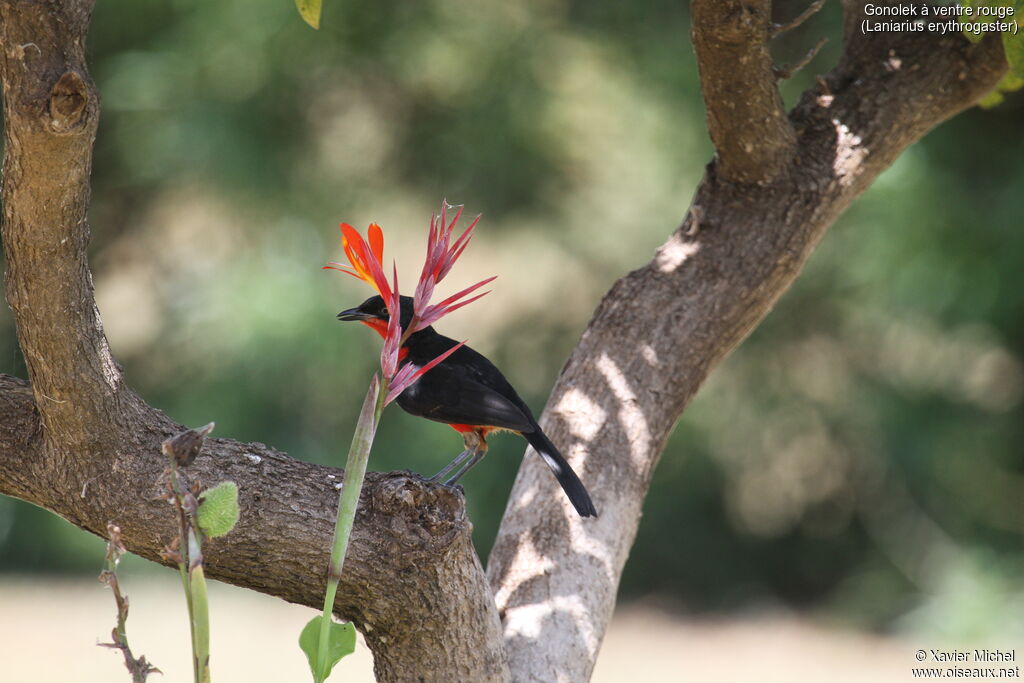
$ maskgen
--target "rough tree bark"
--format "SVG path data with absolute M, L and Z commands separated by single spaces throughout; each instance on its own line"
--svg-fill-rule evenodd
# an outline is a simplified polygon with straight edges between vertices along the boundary
M 831 222 L 899 153 L 928 130 L 973 103 L 996 83 L 1006 67 L 997 39 L 971 45 L 961 37 L 858 35 L 862 3 L 849 1 L 841 63 L 786 116 L 773 78 L 767 47 L 770 4 L 764 0 L 693 0 L 694 38 L 716 156 L 697 192 L 687 218 L 647 265 L 627 275 L 606 295 L 559 379 L 542 421 L 594 491 L 601 518 L 578 520 L 531 457 L 523 463 L 485 577 L 473 549 L 461 496 L 406 473 L 369 474 L 335 610 L 365 633 L 380 680 L 586 680 L 593 667 L 654 467 L 673 424 L 712 368 L 744 338 L 788 287 Z M 154 499 L 163 465 L 158 442 L 180 428 L 128 389 L 108 349 L 95 303 L 86 256 L 91 151 L 100 107 L 83 56 L 92 0 L 0 0 L 0 74 L 4 88 L 3 245 L 7 261 L 6 290 L 32 383 L 0 375 L 0 492 L 36 503 L 101 536 L 109 520 L 121 525 L 129 550 L 155 561 L 174 532 L 170 507 Z M 208 548 L 209 576 L 316 607 L 322 591 L 340 471 L 297 461 L 263 445 L 213 439 L 191 469 L 206 484 L 231 477 L 240 485 L 243 514 L 239 528 Z
M 960 36 L 858 34 L 862 3 L 848 3 L 843 56 L 838 66 L 785 117 L 767 56 L 769 3 L 731 0 L 693 0 L 693 32 L 709 126 L 717 153 L 696 193 L 687 218 L 646 265 L 623 277 L 605 296 L 559 377 L 540 423 L 565 452 L 594 496 L 600 516 L 595 522 L 577 519 L 534 458 L 524 459 L 488 563 L 488 573 L 505 629 L 506 647 L 516 681 L 586 681 L 593 668 L 655 466 L 678 416 L 714 367 L 754 328 L 791 284 L 829 225 L 904 149 L 937 124 L 969 106 L 996 84 L 1006 68 L 998 41 L 990 38 L 975 46 Z

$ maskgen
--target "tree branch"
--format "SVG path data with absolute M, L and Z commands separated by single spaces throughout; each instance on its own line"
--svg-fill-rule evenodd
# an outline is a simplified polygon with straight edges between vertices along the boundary
M 796 73 L 807 66 L 814 58 L 827 41 L 827 37 L 822 37 L 799 61 L 791 65 L 788 64 L 781 67 L 773 66 L 773 72 L 777 79 L 789 79 Z
M 105 339 L 94 302 L 85 249 L 90 232 L 84 215 L 90 196 L 91 149 L 98 121 L 98 97 L 85 65 L 84 38 L 93 3 L 88 0 L 72 2 L 0 3 L 0 68 L 3 74 L 6 147 L 3 192 L 4 218 L 3 245 L 7 258 L 6 295 L 17 322 L 18 336 L 47 436 L 63 443 L 87 445 L 92 439 L 90 428 L 98 420 L 121 414 L 120 400 L 126 391 Z
M 368 474 L 334 611 L 359 627 L 373 651 L 379 681 L 438 680 L 499 680 L 508 678 L 501 642 L 499 622 L 471 538 L 471 528 L 461 494 L 406 472 Z M 204 547 L 205 570 L 211 577 L 316 608 L 322 603 L 338 487 L 343 480 L 343 470 L 298 461 L 260 443 L 246 444 L 224 439 L 207 439 L 205 449 L 189 468 L 191 478 L 209 486 L 228 479 L 238 483 L 242 516 L 234 531 Z M 181 427 L 160 431 L 145 423 L 138 425 L 145 436 L 126 447 L 122 455 L 87 479 L 72 472 L 54 473 L 51 461 L 40 457 L 39 422 L 28 383 L 0 374 L 0 492 L 50 509 L 79 527 L 103 537 L 108 522 L 121 526 L 123 542 L 131 552 L 161 564 L 161 550 L 176 534 L 173 508 L 160 498 L 165 459 L 160 453 L 160 442 Z
M 769 185 L 737 185 L 722 177 L 725 160 L 721 150 L 698 189 L 688 217 L 647 265 L 619 280 L 601 302 L 554 388 L 541 421 L 552 440 L 559 445 L 592 493 L 601 516 L 595 522 L 578 520 L 537 458 L 527 456 L 519 472 L 487 569 L 503 622 L 510 665 L 516 680 L 588 680 L 612 611 L 621 573 L 638 527 L 642 503 L 664 445 L 680 413 L 714 367 L 756 326 L 795 279 L 830 224 L 903 150 L 931 128 L 975 102 L 996 84 L 1007 68 L 997 35 L 974 46 L 960 36 L 890 35 L 883 41 L 849 39 L 841 63 L 828 77 L 829 98 L 809 90 L 788 119 L 798 133 L 796 162 Z M 891 51 L 901 56 L 903 68 L 893 69 L 883 57 Z M 732 81 L 747 82 L 742 74 L 719 75 Z M 747 62 L 747 67 L 760 73 L 764 64 Z M 729 88 L 705 83 L 705 92 Z
M 770 27 L 769 38 L 773 39 L 784 33 L 799 27 L 820 10 L 825 5 L 825 0 L 814 0 L 805 10 L 792 20 L 783 24 L 774 24 Z
M 700 74 L 701 86 L 706 106 L 708 129 L 717 152 L 718 173 L 723 180 L 747 184 L 768 183 L 785 170 L 795 154 L 796 136 L 786 115 L 776 83 L 771 56 L 768 49 L 771 4 L 769 0 L 694 0 L 691 4 L 692 37 Z

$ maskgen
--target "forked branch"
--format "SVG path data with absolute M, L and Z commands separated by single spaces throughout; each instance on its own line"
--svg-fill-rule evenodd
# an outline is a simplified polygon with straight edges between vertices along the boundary
M 784 172 L 795 155 L 796 135 L 783 107 L 768 46 L 771 6 L 770 0 L 693 0 L 692 5 L 692 35 L 700 73 L 701 87 L 706 106 L 708 130 L 717 152 L 718 177 L 727 181 L 748 184 L 767 184 Z

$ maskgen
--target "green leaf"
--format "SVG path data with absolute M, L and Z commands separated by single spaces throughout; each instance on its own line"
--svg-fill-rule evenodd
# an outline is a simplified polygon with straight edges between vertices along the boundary
M 319 29 L 321 13 L 322 0 L 294 0 L 299 13 L 305 22 L 315 29 Z
M 982 7 L 1009 7 L 1014 9 L 1012 13 L 1003 18 L 992 15 L 980 15 L 975 12 L 970 16 L 964 15 L 961 20 L 968 23 L 975 22 L 987 23 L 997 20 L 1005 22 L 1012 22 L 1024 12 L 1024 0 L 961 0 L 960 5 L 976 9 Z M 964 30 L 964 34 L 971 43 L 978 43 L 984 36 L 984 31 L 977 33 L 971 33 Z M 1007 33 L 1004 31 L 1004 46 Z
M 239 518 L 238 488 L 234 481 L 225 481 L 200 493 L 200 504 L 197 511 L 197 521 L 204 534 L 210 538 L 215 538 L 229 533 L 237 523 Z
M 1003 32 L 1002 37 L 1006 59 L 1010 67 L 1011 73 L 1019 77 L 1024 77 L 1024 35 L 1018 32 L 1016 35 L 1010 32 Z
M 996 89 L 994 89 L 987 94 L 978 101 L 978 106 L 984 109 L 991 109 L 997 106 L 1003 102 L 1005 98 L 1003 94 Z
M 1020 75 L 1012 74 L 1006 74 L 1001 81 L 997 84 L 997 88 L 1004 92 L 1012 92 L 1024 88 L 1024 74 Z
M 355 649 L 356 633 L 352 623 L 339 623 L 332 620 L 330 628 L 327 661 L 322 663 L 317 661 L 320 628 L 323 620 L 321 615 L 316 615 L 303 629 L 299 637 L 299 643 L 300 647 L 306 655 L 315 681 L 321 683 L 330 675 L 331 671 L 340 659 L 352 653 Z
M 990 109 L 1002 103 L 1004 99 L 1004 94 L 1024 88 L 1024 77 L 1017 76 L 1013 73 L 1007 73 L 1001 80 L 996 87 L 981 99 L 977 105 L 985 109 Z

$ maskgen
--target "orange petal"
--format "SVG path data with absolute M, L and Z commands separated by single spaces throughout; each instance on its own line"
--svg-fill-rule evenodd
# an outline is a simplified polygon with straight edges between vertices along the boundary
M 370 247 L 378 262 L 383 264 L 384 239 L 382 230 L 378 224 L 372 223 L 368 228 L 368 236 Z
M 378 255 L 383 253 L 383 233 L 378 225 L 372 223 L 368 231 L 371 243 L 369 246 L 359 232 L 347 223 L 340 224 L 343 248 L 354 272 L 354 276 L 366 282 L 376 289 L 380 295 L 386 299 L 390 297 L 391 289 L 384 274 Z
M 345 223 L 340 223 L 340 229 L 342 233 L 343 241 L 348 242 L 361 242 L 362 238 L 358 231 L 349 224 Z
M 366 257 L 367 246 L 361 235 L 350 225 L 343 222 L 340 226 L 342 234 L 343 248 L 347 257 L 360 278 L 372 284 L 373 282 L 367 262 Z

